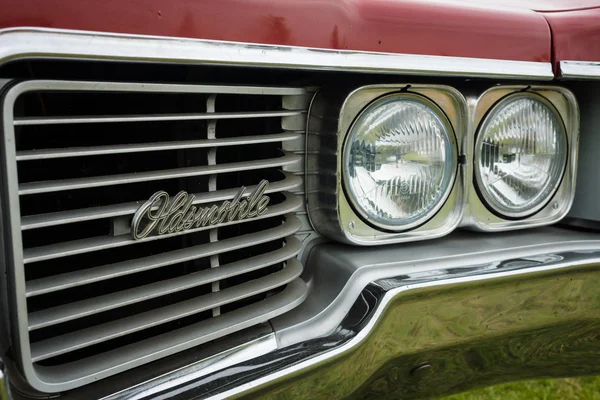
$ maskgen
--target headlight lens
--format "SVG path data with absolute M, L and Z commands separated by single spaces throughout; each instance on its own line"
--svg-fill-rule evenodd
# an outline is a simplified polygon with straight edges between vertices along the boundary
M 567 141 L 565 128 L 561 118 L 554 106 L 541 96 L 533 93 L 519 93 L 508 96 L 493 107 L 479 129 L 475 149 L 475 176 L 479 192 L 490 209 L 505 218 L 523 218 L 533 214 L 545 206 L 558 188 L 567 163 Z
M 409 229 L 424 222 L 435 214 L 443 204 L 452 189 L 457 168 L 457 144 L 450 122 L 439 107 L 423 96 L 406 93 L 399 93 L 380 98 L 369 105 L 361 112 L 351 127 L 344 146 L 343 165 L 344 187 L 353 207 L 366 221 L 379 228 L 395 231 Z

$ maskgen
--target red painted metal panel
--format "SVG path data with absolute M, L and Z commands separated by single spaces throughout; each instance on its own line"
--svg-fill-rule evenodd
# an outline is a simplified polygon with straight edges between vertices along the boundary
M 541 15 L 527 9 L 507 8 L 464 2 L 397 0 L 180 0 L 1 0 L 0 28 L 23 26 L 29 26 L 210 39 L 340 49 L 532 61 L 550 61 L 550 33 L 546 22 Z
M 567 12 L 547 13 L 543 14 L 547 20 L 551 27 L 553 36 L 553 45 L 554 49 L 553 60 L 556 63 L 562 60 L 595 61 L 600 61 L 600 8 Z

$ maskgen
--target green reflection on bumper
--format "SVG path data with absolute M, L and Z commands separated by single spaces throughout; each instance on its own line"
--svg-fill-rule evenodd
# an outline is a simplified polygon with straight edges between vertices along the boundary
M 263 387 L 247 395 L 267 399 L 334 399 L 347 398 L 386 399 L 435 397 L 479 387 L 520 379 L 587 375 L 600 373 L 600 339 L 600 274 L 597 263 L 582 266 L 460 283 L 419 288 L 399 292 L 388 304 L 371 332 L 361 344 L 333 358 Z M 426 373 L 411 373 L 414 367 L 425 361 L 431 364 Z

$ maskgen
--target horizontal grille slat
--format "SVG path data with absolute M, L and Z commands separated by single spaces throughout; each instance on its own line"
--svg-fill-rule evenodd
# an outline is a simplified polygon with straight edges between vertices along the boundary
M 74 157 L 92 156 L 127 153 L 160 151 L 218 147 L 265 143 L 280 142 L 301 138 L 302 134 L 295 132 L 285 132 L 277 134 L 273 134 L 246 136 L 241 136 L 232 138 L 210 139 L 187 141 L 177 141 L 153 143 L 104 146 L 84 147 L 73 147 L 65 149 L 37 150 L 22 151 L 17 153 L 17 161 L 22 161 Z
M 302 200 L 295 196 L 287 194 L 285 202 L 268 207 L 265 213 L 252 219 L 236 220 L 230 222 L 226 222 L 210 226 L 206 226 L 181 232 L 156 236 L 150 236 L 143 239 L 137 240 L 132 239 L 131 235 L 107 236 L 103 236 L 61 243 L 54 245 L 43 246 L 25 249 L 23 260 L 25 264 L 40 261 L 74 255 L 89 252 L 130 245 L 147 241 L 164 239 L 170 237 L 211 229 L 255 221 L 285 214 L 293 211 L 302 205 Z
M 165 170 L 94 177 L 48 181 L 25 183 L 19 185 L 19 195 L 27 195 L 96 187 L 100 187 L 112 185 L 119 185 L 165 179 L 173 179 L 250 170 L 270 168 L 292 164 L 301 160 L 301 156 L 284 152 L 284 155 L 280 157 L 267 159 L 196 167 L 188 167 Z
M 236 250 L 247 247 L 254 246 L 273 240 L 287 237 L 300 229 L 302 222 L 296 217 L 288 216 L 283 224 L 277 227 L 212 243 L 208 243 L 141 258 L 129 260 L 119 263 L 81 270 L 69 273 L 56 275 L 27 282 L 26 290 L 27 298 L 79 286 L 124 276 L 166 266 Z
M 236 331 L 267 321 L 272 318 L 294 308 L 305 299 L 307 291 L 306 284 L 298 278 L 288 284 L 283 291 L 264 300 L 235 311 L 173 331 L 125 346 L 121 348 L 73 362 L 61 368 L 62 372 L 67 372 L 73 377 L 83 377 L 93 374 L 99 379 L 120 371 L 139 365 L 139 359 L 149 362 L 158 359 L 174 352 L 181 351 L 215 339 Z
M 52 213 L 25 216 L 21 218 L 21 229 L 25 230 L 93 220 L 95 219 L 108 218 L 134 214 L 137 209 L 143 204 L 145 200 L 141 200 L 136 202 L 131 202 L 106 206 L 95 207 Z M 239 189 L 225 189 L 212 192 L 193 193 L 196 198 L 193 204 L 199 204 L 215 202 L 226 200 L 235 196 Z M 271 183 L 265 193 L 271 193 L 290 190 L 299 186 L 303 180 L 299 177 L 291 173 L 283 171 L 284 180 Z M 251 185 L 247 187 L 247 193 L 255 189 L 257 185 Z
M 284 96 L 297 96 L 306 94 L 306 89 L 301 87 L 273 86 L 217 85 L 200 85 L 188 84 L 166 83 L 128 82 L 124 84 L 120 82 L 94 82 L 78 81 L 56 80 L 48 81 L 38 80 L 25 82 L 28 90 L 42 91 L 46 90 L 57 91 L 79 91 L 110 92 L 125 93 L 129 92 L 138 93 L 189 93 L 251 95 Z
M 169 291 L 183 290 L 184 285 L 190 285 L 194 282 L 198 285 L 208 283 L 220 273 L 226 275 L 232 271 L 224 266 L 214 270 L 209 269 L 203 272 L 157 283 L 107 295 L 35 312 L 29 314 L 29 329 L 34 330 L 95 314 L 115 308 L 165 295 Z M 291 259 L 285 268 L 266 277 L 248 282 L 223 290 L 148 312 L 131 316 L 126 320 L 115 324 L 115 329 L 123 332 L 113 334 L 124 334 L 128 331 L 126 323 L 139 329 L 143 329 L 236 301 L 279 287 L 299 276 L 302 271 L 302 265 L 295 259 Z M 255 263 L 260 264 L 268 263 L 268 259 L 259 256 Z M 102 325 L 99 330 L 106 335 L 110 330 L 106 325 Z M 247 260 L 250 266 L 252 263 L 251 258 Z
M 175 291 L 184 290 L 216 281 L 256 270 L 272 264 L 285 261 L 297 255 L 301 247 L 300 240 L 293 238 L 288 238 L 286 245 L 280 249 L 241 261 L 200 272 L 145 286 L 138 287 L 135 291 L 131 290 L 122 294 L 116 293 L 112 296 L 91 299 L 103 305 L 94 310 L 91 300 L 85 304 L 77 303 L 69 303 L 69 307 L 78 306 L 77 311 L 66 308 L 51 310 L 53 320 L 40 318 L 37 322 L 41 325 L 29 327 L 35 329 L 77 318 L 155 297 L 163 296 Z M 71 333 L 35 343 L 32 349 L 34 361 L 38 361 L 83 348 L 133 332 L 136 326 L 146 326 L 137 321 L 134 316 L 132 323 L 132 329 L 127 330 L 127 325 L 121 321 L 117 321 L 76 331 Z M 233 287 L 219 292 L 221 301 L 214 300 L 217 296 L 213 294 L 205 295 L 204 306 L 200 306 L 202 297 L 196 298 L 193 303 L 198 307 L 196 311 L 201 312 L 217 305 L 222 305 L 249 296 L 259 292 L 245 292 Z M 301 266 L 297 260 L 293 259 L 289 261 L 287 268 L 289 276 L 278 273 L 282 283 L 292 275 L 300 272 Z M 175 319 L 182 316 L 176 314 Z M 184 310 L 190 310 L 185 305 Z
M 211 113 L 177 114 L 151 115 L 139 115 L 105 116 L 97 117 L 91 116 L 69 117 L 50 117 L 17 118 L 13 121 L 16 126 L 49 125 L 64 124 L 114 123 L 118 122 L 120 123 L 171 121 L 219 120 L 224 119 L 270 118 L 277 117 L 286 117 L 302 115 L 305 111 L 296 111 L 280 110 L 282 111 L 259 112 Z

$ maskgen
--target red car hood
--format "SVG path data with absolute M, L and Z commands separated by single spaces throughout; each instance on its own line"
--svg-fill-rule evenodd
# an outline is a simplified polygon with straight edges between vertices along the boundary
M 600 0 L 501 0 L 493 2 L 494 4 L 512 8 L 531 10 L 536 12 L 545 18 L 552 31 L 552 59 L 555 67 L 555 71 L 559 71 L 559 61 L 573 60 L 578 61 L 600 61 Z M 490 4 L 487 0 L 466 0 L 471 4 L 481 5 Z
M 0 15 L 0 28 L 30 26 L 222 40 L 325 48 L 400 53 L 548 62 L 577 56 L 581 59 L 600 59 L 600 27 L 597 10 L 588 9 L 600 4 L 600 0 L 504 0 L 491 4 L 486 0 L 446 1 L 386 0 L 97 0 L 0 0 L 3 11 Z M 595 45 L 587 38 L 580 50 L 575 50 L 573 41 L 582 40 L 581 33 L 587 29 L 595 36 Z M 555 47 L 553 56 L 550 24 L 554 36 Z
M 457 1 L 377 0 L 106 0 L 0 0 L 3 11 L 0 15 L 0 27 L 33 26 L 166 36 L 172 36 L 338 49 L 534 61 L 551 61 L 550 31 L 544 18 L 530 10 Z

